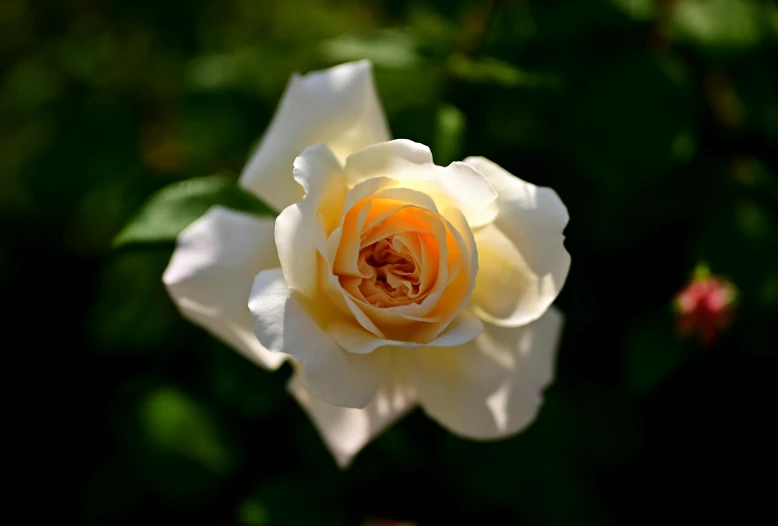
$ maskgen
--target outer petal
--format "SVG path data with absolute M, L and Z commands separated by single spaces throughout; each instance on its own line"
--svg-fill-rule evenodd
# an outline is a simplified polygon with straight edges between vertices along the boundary
M 298 361 L 305 372 L 305 389 L 312 394 L 332 404 L 343 407 L 361 408 L 366 406 L 374 396 L 385 375 L 385 356 L 379 353 L 361 356 L 350 353 L 340 348 L 311 315 L 298 296 L 286 286 L 281 269 L 272 269 L 259 273 L 254 282 L 249 301 L 249 308 L 253 317 L 255 333 L 260 342 L 269 350 L 288 353 Z
M 472 300 L 475 312 L 485 320 L 501 326 L 517 326 L 525 324 L 535 319 L 543 313 L 556 296 L 557 289 L 550 287 L 532 271 L 524 260 L 520 251 L 502 231 L 494 225 L 490 225 L 474 233 L 475 241 L 478 247 L 479 270 L 472 296 Z
M 481 274 L 473 294 L 473 304 L 476 311 L 484 320 L 498 325 L 512 327 L 519 326 L 539 318 L 554 301 L 565 282 L 570 266 L 570 256 L 565 248 L 563 231 L 569 219 L 566 208 L 553 189 L 534 186 L 512 175 L 494 163 L 482 157 L 470 157 L 464 161 L 484 174 L 498 193 L 499 214 L 493 224 L 500 232 L 486 230 L 476 233 Z M 495 279 L 501 283 L 500 289 L 495 287 Z
M 355 185 L 360 182 L 373 177 L 388 177 L 400 180 L 417 175 L 421 176 L 421 170 L 427 169 L 434 166 L 432 154 L 428 147 L 423 144 L 404 139 L 397 139 L 372 145 L 353 153 L 346 159 L 345 168 L 351 186 Z
M 430 148 L 409 140 L 399 139 L 373 145 L 352 154 L 346 159 L 345 172 L 350 185 L 354 185 L 371 177 L 388 177 L 401 181 L 401 186 L 426 192 L 435 199 L 437 207 L 443 210 L 452 205 L 461 210 L 471 228 L 475 228 L 491 223 L 497 215 L 497 194 L 486 177 L 467 163 L 455 162 L 446 167 L 434 165 Z
M 516 433 L 530 424 L 536 415 L 542 400 L 541 392 L 552 380 L 555 356 L 562 323 L 562 315 L 553 306 L 543 317 L 531 324 L 518 328 L 507 328 L 485 325 L 484 333 L 471 343 L 449 348 L 428 348 L 402 353 L 408 379 L 418 394 L 420 404 L 430 416 L 454 433 L 473 439 L 497 439 Z
M 261 270 L 277 266 L 278 262 L 273 238 L 274 220 L 259 218 L 218 206 L 214 206 L 179 235 L 176 249 L 162 279 L 171 297 L 184 317 L 201 326 L 260 365 L 270 369 L 277 369 L 286 357 L 282 354 L 271 353 L 258 342 L 254 334 L 247 302 L 254 276 Z
M 367 146 L 390 138 L 384 114 L 373 83 L 371 63 L 367 60 L 339 65 L 329 69 L 310 73 L 304 76 L 293 75 L 286 89 L 275 115 L 260 144 L 241 175 L 240 184 L 257 195 L 278 211 L 300 200 L 303 191 L 292 181 L 292 162 L 307 147 L 318 142 L 326 143 L 342 162 L 349 154 Z
M 334 324 L 329 327 L 328 331 L 341 347 L 349 352 L 357 354 L 368 354 L 382 347 L 396 347 L 408 349 L 416 349 L 427 346 L 442 347 L 456 346 L 474 340 L 483 330 L 483 323 L 474 315 L 467 311 L 462 311 L 453 319 L 439 336 L 427 344 L 410 341 L 404 341 L 390 340 L 378 337 L 356 324 L 343 322 Z
M 372 401 L 364 409 L 346 408 L 331 405 L 313 396 L 304 387 L 305 383 L 304 374 L 299 368 L 290 381 L 288 387 L 290 391 L 310 417 L 339 466 L 344 469 L 348 467 L 355 455 L 370 441 L 403 416 L 415 406 L 415 395 L 410 387 L 400 378 L 388 378 L 378 391 Z
M 275 225 L 275 240 L 279 258 L 288 287 L 309 297 L 315 293 L 316 281 L 317 251 L 316 247 L 318 231 L 326 226 L 326 222 L 330 219 L 338 220 L 346 192 L 345 181 L 339 163 L 330 150 L 323 144 L 316 144 L 302 152 L 294 161 L 294 178 L 305 190 L 306 194 L 301 201 L 286 208 L 277 217 Z

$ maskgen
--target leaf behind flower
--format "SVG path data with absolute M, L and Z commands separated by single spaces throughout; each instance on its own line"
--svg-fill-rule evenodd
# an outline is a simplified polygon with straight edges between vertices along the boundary
M 180 232 L 214 205 L 219 205 L 260 216 L 276 216 L 275 212 L 263 202 L 238 186 L 231 180 L 220 174 L 189 179 L 169 185 L 159 190 L 148 199 L 134 218 L 130 220 L 114 239 L 113 246 L 118 247 L 131 244 L 148 243 L 164 243 L 174 241 Z

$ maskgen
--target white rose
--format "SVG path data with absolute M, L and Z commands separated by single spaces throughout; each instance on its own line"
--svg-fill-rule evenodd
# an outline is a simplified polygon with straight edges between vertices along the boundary
M 290 356 L 296 370 L 288 388 L 312 418 L 339 464 L 343 466 L 373 437 L 418 403 L 436 421 L 460 436 L 492 440 L 519 432 L 536 417 L 543 389 L 551 382 L 562 317 L 551 305 L 566 279 L 571 260 L 562 243 L 569 214 L 554 191 L 521 181 L 487 159 L 475 157 L 443 167 L 435 166 L 428 147 L 405 140 L 390 141 L 383 113 L 373 85 L 370 63 L 362 61 L 292 78 L 271 125 L 239 182 L 281 213 L 274 222 L 216 206 L 182 232 L 163 280 L 181 312 L 262 366 L 274 369 Z

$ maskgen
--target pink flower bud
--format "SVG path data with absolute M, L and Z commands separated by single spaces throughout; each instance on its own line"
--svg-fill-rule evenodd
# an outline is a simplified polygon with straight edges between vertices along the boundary
M 732 283 L 721 277 L 711 275 L 709 270 L 703 264 L 696 269 L 692 280 L 679 292 L 674 301 L 676 313 L 676 321 L 678 332 L 684 335 L 697 334 L 701 342 L 705 346 L 713 345 L 718 339 L 722 331 L 730 325 L 734 316 L 734 307 L 738 289 Z

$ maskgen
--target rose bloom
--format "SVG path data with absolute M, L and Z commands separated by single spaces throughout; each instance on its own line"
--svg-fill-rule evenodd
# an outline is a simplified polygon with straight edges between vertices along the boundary
M 567 276 L 571 260 L 563 245 L 568 212 L 554 191 L 522 181 L 487 159 L 475 156 L 440 168 L 426 146 L 406 140 L 392 140 L 374 87 L 370 62 L 361 61 L 302 76 L 293 76 L 265 136 L 240 177 L 240 185 L 280 212 L 275 221 L 215 206 L 183 231 L 163 280 L 181 313 L 265 368 L 275 369 L 288 358 L 295 369 L 288 389 L 309 414 L 339 465 L 346 466 L 367 442 L 416 405 L 451 432 L 473 439 L 498 439 L 515 433 L 529 425 L 539 410 L 543 390 L 550 382 L 563 317 L 552 305 Z

